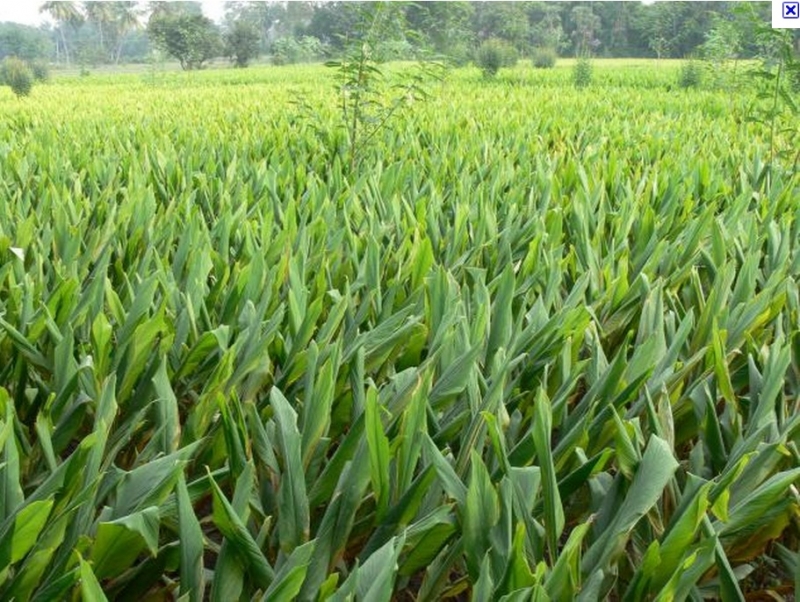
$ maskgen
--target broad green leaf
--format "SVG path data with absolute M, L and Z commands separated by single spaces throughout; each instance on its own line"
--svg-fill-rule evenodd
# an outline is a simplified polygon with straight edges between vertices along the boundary
M 558 540 L 564 528 L 565 518 L 557 482 L 556 472 L 550 445 L 552 429 L 552 418 L 550 401 L 542 388 L 537 393 L 534 409 L 534 415 L 533 436 L 535 449 L 542 473 L 542 493 L 544 502 L 545 524 L 548 545 L 552 559 L 557 558 Z
M 387 510 L 389 499 L 389 467 L 390 457 L 389 442 L 384 432 L 380 414 L 381 410 L 378 406 L 377 393 L 373 388 L 367 392 L 365 412 L 365 428 L 370 460 L 370 471 L 373 490 L 377 503 L 377 520 L 381 522 Z
M 173 490 L 181 475 L 185 465 L 199 446 L 198 442 L 182 448 L 176 452 L 142 465 L 123 475 L 117 488 L 116 497 L 116 502 L 112 510 L 112 520 L 126 516 L 146 507 L 160 505 Z
M 482 560 L 491 546 L 489 535 L 490 529 L 496 524 L 500 517 L 500 507 L 498 497 L 490 478 L 489 474 L 479 455 L 473 451 L 471 455 L 471 464 L 470 477 L 465 502 L 461 509 L 463 534 L 467 564 L 471 577 L 476 578 L 480 573 Z
M 275 412 L 275 418 L 278 428 L 278 444 L 284 463 L 278 495 L 279 501 L 279 517 L 278 526 L 282 550 L 288 554 L 296 547 L 307 540 L 309 536 L 309 504 L 307 495 L 301 453 L 301 437 L 297 425 L 297 415 L 281 392 L 273 386 L 270 396 L 270 402 Z
M 14 517 L 13 523 L 10 529 L 3 533 L 0 539 L 0 567 L 4 568 L 21 560 L 37 542 L 41 532 L 47 521 L 54 504 L 53 498 L 49 498 L 46 500 L 34 501 L 22 508 Z
M 258 586 L 267 589 L 274 579 L 274 572 L 260 548 L 218 485 L 209 472 L 209 479 L 212 487 L 213 503 L 213 518 L 216 525 L 235 550 L 241 561 L 249 570 L 249 574 Z
M 79 555 L 81 587 L 80 588 L 82 600 L 86 602 L 107 602 L 107 599 L 94 573 L 90 564 Z
M 91 561 L 94 566 L 94 573 L 100 579 L 118 576 L 133 563 L 142 551 L 146 549 L 153 557 L 158 553 L 159 526 L 160 522 L 159 509 L 155 507 L 148 507 L 136 513 L 107 522 L 101 522 L 98 526 L 95 542 L 92 550 Z
M 180 591 L 188 596 L 189 602 L 202 602 L 205 585 L 203 559 L 204 549 L 204 543 L 202 530 L 193 508 L 184 476 L 181 474 L 176 485 L 177 509 L 181 557 L 180 562 Z
M 299 593 L 314 549 L 315 542 L 313 540 L 294 549 L 292 553 L 280 567 L 273 582 L 263 595 L 262 602 L 292 602 Z
M 593 574 L 597 569 L 604 570 L 609 562 L 620 552 L 631 531 L 638 521 L 658 502 L 664 488 L 678 467 L 677 463 L 668 444 L 657 436 L 651 436 L 638 468 L 625 498 L 608 525 L 586 552 L 581 565 L 584 574 Z

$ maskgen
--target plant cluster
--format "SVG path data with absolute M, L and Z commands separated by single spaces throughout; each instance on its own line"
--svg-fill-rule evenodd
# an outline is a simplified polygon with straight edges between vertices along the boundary
M 591 85 L 593 76 L 593 67 L 591 59 L 587 56 L 582 56 L 577 59 L 573 67 L 572 74 L 573 85 L 577 88 L 585 88 Z
M 32 90 L 34 82 L 37 79 L 34 71 L 28 63 L 16 57 L 7 57 L 0 66 L 0 83 L 9 86 L 15 95 L 18 97 L 28 96 Z M 39 73 L 42 73 L 40 69 Z
M 504 41 L 499 39 L 488 39 L 481 43 L 476 52 L 475 59 L 476 63 L 486 78 L 490 78 L 495 76 L 501 68 L 508 67 L 512 67 L 517 63 L 518 57 L 518 53 L 511 45 Z
M 768 128 L 770 164 L 774 168 L 774 161 L 779 158 L 786 160 L 792 171 L 796 171 L 800 163 L 800 127 L 796 124 L 800 113 L 800 103 L 798 96 L 800 77 L 800 60 L 795 49 L 795 39 L 792 30 L 773 29 L 769 25 L 756 21 L 755 29 L 760 50 L 760 64 L 749 73 L 756 82 L 757 91 L 747 118 Z
M 678 80 L 679 87 L 684 89 L 700 87 L 704 76 L 704 67 L 700 62 L 694 59 L 688 59 L 681 64 Z
M 443 66 L 439 62 L 422 58 L 414 70 L 405 72 L 402 77 L 393 79 L 379 66 L 382 58 L 376 51 L 387 40 L 397 36 L 398 7 L 383 3 L 359 8 L 357 34 L 345 44 L 343 56 L 340 60 L 326 62 L 326 66 L 337 71 L 336 89 L 339 102 L 340 127 L 345 131 L 345 148 L 343 152 L 349 173 L 353 178 L 358 176 L 357 168 L 368 152 L 375 138 L 384 131 L 403 110 L 428 96 L 427 84 L 432 80 L 441 78 Z M 338 153 L 339 145 L 329 131 L 326 137 L 330 146 Z M 305 103 L 306 114 L 312 114 L 311 107 Z
M 552 48 L 537 48 L 533 51 L 532 58 L 532 65 L 538 69 L 550 69 L 555 67 L 558 56 L 556 51 Z

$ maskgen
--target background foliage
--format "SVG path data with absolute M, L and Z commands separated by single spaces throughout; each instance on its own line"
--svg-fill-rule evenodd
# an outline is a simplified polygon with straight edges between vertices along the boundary
M 594 56 L 682 58 L 707 52 L 710 59 L 753 56 L 757 52 L 756 37 L 751 20 L 742 18 L 736 6 L 750 5 L 764 22 L 770 19 L 770 2 L 672 2 L 645 4 L 633 2 L 447 2 L 402 3 L 402 22 L 386 42 L 392 48 L 391 58 L 406 58 L 423 48 L 451 58 L 457 65 L 467 62 L 485 39 L 501 39 L 527 58 L 538 48 L 547 48 L 563 56 L 579 56 L 587 44 Z M 52 24 L 39 28 L 0 22 L 0 59 L 11 54 L 27 60 L 42 59 L 65 65 L 98 65 L 125 62 L 148 62 L 154 40 L 148 37 L 145 27 L 152 19 L 202 14 L 201 4 L 194 2 L 51 2 L 44 3 L 44 11 L 52 17 Z M 259 55 L 270 55 L 277 41 L 286 47 L 310 37 L 329 52 L 328 58 L 338 58 L 357 24 L 359 7 L 349 2 L 228 2 L 225 20 L 219 25 L 221 35 L 236 31 L 237 23 L 245 23 L 259 32 Z M 224 53 L 217 46 L 215 57 Z

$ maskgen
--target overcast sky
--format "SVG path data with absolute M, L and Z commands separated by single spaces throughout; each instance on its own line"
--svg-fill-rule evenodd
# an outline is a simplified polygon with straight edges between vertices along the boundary
M 0 22 L 15 22 L 33 25 L 38 25 L 47 20 L 46 15 L 40 14 L 39 8 L 43 2 L 36 0 L 0 0 Z M 224 14 L 224 2 L 221 0 L 202 0 L 204 14 L 215 21 L 220 21 Z

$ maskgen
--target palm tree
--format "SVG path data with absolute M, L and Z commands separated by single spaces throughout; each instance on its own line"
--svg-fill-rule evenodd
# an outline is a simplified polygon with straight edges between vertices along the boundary
M 111 2 L 114 21 L 117 41 L 114 60 L 115 64 L 119 63 L 125 35 L 129 31 L 141 27 L 141 23 L 139 19 L 141 12 L 137 2 L 133 1 L 118 1 L 116 2 Z
M 65 31 L 66 24 L 75 27 L 83 21 L 83 16 L 75 2 L 65 1 L 49 1 L 43 3 L 40 8 L 40 12 L 46 12 L 58 25 L 58 29 L 67 66 L 70 64 L 70 56 Z
M 202 9 L 202 3 L 195 1 L 184 1 L 180 2 L 170 1 L 152 1 L 148 3 L 148 10 L 151 19 L 157 19 L 166 16 L 182 14 L 203 14 Z
M 96 25 L 99 36 L 100 53 L 105 57 L 109 56 L 108 55 L 105 42 L 105 26 L 112 21 L 113 13 L 111 6 L 112 2 L 83 2 L 83 7 L 89 21 Z

